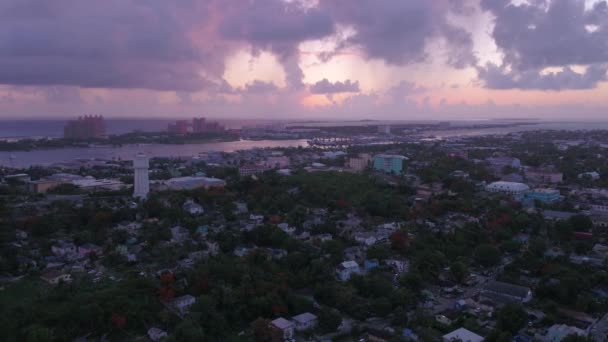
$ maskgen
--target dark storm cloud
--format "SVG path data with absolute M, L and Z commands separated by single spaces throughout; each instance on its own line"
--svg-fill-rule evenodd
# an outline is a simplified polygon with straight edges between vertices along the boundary
M 516 6 L 508 0 L 482 0 L 482 8 L 492 13 L 495 17 L 495 25 L 492 35 L 498 47 L 505 55 L 505 64 L 511 65 L 520 70 L 532 69 L 553 66 L 563 66 L 575 64 L 587 65 L 608 62 L 608 14 L 606 1 L 596 3 L 592 9 L 586 12 L 584 0 L 571 0 L 533 1 Z M 594 31 L 589 25 L 597 25 Z
M 254 48 L 272 51 L 281 58 L 286 58 L 294 54 L 299 43 L 308 40 L 319 39 L 334 33 L 334 24 L 331 17 L 326 13 L 317 8 L 306 8 L 296 1 L 290 2 L 279 0 L 244 1 L 240 0 L 223 0 L 218 3 L 223 15 L 219 30 L 222 36 L 227 39 L 245 41 L 251 44 Z
M 288 87 L 297 90 L 304 88 L 303 80 L 304 74 L 299 65 L 298 45 L 302 42 L 326 37 L 334 33 L 335 29 L 333 20 L 328 14 L 317 8 L 307 8 L 298 1 L 270 0 L 253 1 L 231 0 L 222 0 L 216 3 L 222 18 L 218 29 L 222 37 L 229 40 L 245 42 L 251 45 L 254 53 L 264 50 L 270 51 L 276 55 L 286 72 Z
M 168 89 L 185 90 L 200 89 L 208 83 L 198 76 L 200 53 L 187 37 L 185 21 L 176 14 L 182 9 L 160 0 L 141 1 L 129 0 L 112 0 L 100 2 L 65 0 L 44 1 L 8 0 L 0 3 L 0 83 L 18 85 L 75 85 L 85 87 Z
M 332 83 L 326 79 L 324 79 L 311 85 L 308 89 L 314 94 L 325 94 L 348 93 L 355 93 L 360 91 L 359 82 L 355 81 L 347 80 L 343 82 L 337 81 L 339 82 Z
M 607 79 L 607 67 L 593 65 L 588 67 L 584 73 L 577 73 L 569 67 L 565 67 L 560 71 L 541 74 L 538 70 L 528 70 L 520 72 L 514 71 L 507 71 L 504 67 L 500 67 L 493 64 L 488 64 L 487 66 L 478 68 L 479 77 L 482 79 L 486 87 L 492 89 L 511 89 L 515 88 L 533 90 L 552 90 L 556 91 L 568 89 L 591 89 L 597 87 L 598 83 Z
M 475 62 L 472 47 L 473 43 L 469 33 L 461 29 L 448 24 L 446 20 L 446 16 L 450 7 L 464 9 L 459 1 L 444 6 L 442 1 L 414 0 L 378 0 L 374 1 L 360 0 L 329 0 L 321 2 L 321 6 L 331 13 L 337 23 L 353 27 L 356 33 L 346 41 L 345 45 L 361 46 L 369 58 L 385 60 L 388 64 L 401 65 L 426 61 L 428 59 L 427 46 L 432 39 L 443 37 L 449 39 L 454 38 L 458 41 L 448 45 L 451 47 L 458 46 L 456 55 L 450 59 L 449 64 L 460 69 Z

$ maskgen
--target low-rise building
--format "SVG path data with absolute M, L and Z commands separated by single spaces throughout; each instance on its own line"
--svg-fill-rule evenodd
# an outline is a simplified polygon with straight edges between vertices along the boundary
M 543 188 L 538 188 L 540 189 L 535 189 L 528 191 L 525 195 L 526 200 L 533 202 L 538 201 L 542 203 L 547 204 L 553 203 L 561 200 L 563 198 L 560 194 L 559 190 L 555 189 Z
M 164 183 L 171 190 L 192 190 L 198 188 L 225 187 L 225 181 L 220 179 L 208 177 L 196 176 L 190 176 L 186 177 L 171 178 Z
M 241 177 L 245 177 L 257 174 L 260 174 L 271 169 L 269 166 L 265 165 L 246 165 L 239 168 L 239 174 Z
M 360 274 L 362 272 L 358 263 L 354 261 L 345 261 L 340 264 L 337 268 L 336 272 L 338 277 L 341 281 L 348 281 L 352 275 Z
M 530 189 L 527 185 L 522 183 L 513 182 L 497 181 L 499 182 L 494 182 L 490 184 L 485 189 L 490 192 L 507 194 L 511 196 L 519 196 L 523 197 L 528 190 Z
M 98 256 L 102 255 L 103 251 L 103 248 L 97 245 L 91 243 L 87 243 L 82 245 L 77 248 L 79 258 L 83 258 L 88 257 L 92 255 Z
M 164 331 L 158 328 L 152 327 L 154 328 L 150 328 L 147 332 L 148 337 L 154 342 L 159 341 L 164 338 L 168 336 L 167 332 Z
M 292 321 L 293 321 L 295 326 L 295 330 L 300 331 L 304 331 L 314 329 L 317 325 L 318 321 L 317 316 L 311 313 L 307 312 L 302 314 L 292 317 Z
M 578 179 L 587 179 L 595 181 L 600 179 L 600 175 L 598 172 L 594 171 L 590 172 L 585 172 L 577 175 Z
M 563 173 L 552 170 L 547 169 L 535 168 L 527 167 L 524 172 L 526 178 L 528 182 L 539 184 L 555 184 L 563 182 Z
M 453 342 L 457 341 L 462 342 L 483 342 L 484 338 L 464 328 L 460 328 L 447 334 L 442 337 L 443 342 Z
M 64 241 L 60 241 L 55 244 L 51 246 L 51 252 L 56 256 L 60 257 L 64 257 L 75 256 L 77 253 L 77 248 L 73 243 Z
M 51 285 L 57 285 L 62 282 L 71 282 L 71 275 L 67 273 L 54 269 L 50 269 L 42 273 L 40 278 L 46 282 Z
M 293 340 L 294 334 L 294 330 L 295 326 L 294 323 L 284 318 L 280 317 L 270 322 L 271 327 L 283 341 L 289 341 Z
M 562 324 L 555 324 L 548 329 L 546 334 L 540 338 L 541 341 L 546 342 L 560 342 L 568 336 L 573 335 L 583 336 L 587 336 L 587 333 L 583 330 L 576 327 L 566 325 Z
M 507 283 L 496 281 L 490 281 L 481 292 L 480 295 L 500 305 L 511 303 L 526 303 L 532 300 L 532 291 L 527 287 Z
M 187 200 L 182 207 L 184 211 L 188 212 L 191 215 L 200 215 L 204 213 L 204 211 L 203 207 L 199 204 L 191 200 Z
M 196 298 L 194 296 L 190 295 L 185 295 L 178 297 L 174 298 L 168 302 L 168 306 L 172 308 L 178 312 L 178 313 L 183 314 L 187 312 L 192 305 L 196 302 Z

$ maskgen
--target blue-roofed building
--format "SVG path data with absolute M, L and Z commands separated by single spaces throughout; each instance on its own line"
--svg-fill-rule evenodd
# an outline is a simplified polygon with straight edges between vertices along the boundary
M 378 267 L 379 267 L 379 263 L 377 259 L 369 259 L 364 261 L 364 267 L 366 271 L 369 271 Z
M 538 201 L 542 203 L 547 204 L 553 203 L 561 200 L 562 198 L 558 189 L 550 189 L 544 188 L 542 189 L 534 189 L 527 192 L 525 196 L 525 200 L 531 203 Z
M 415 341 L 419 341 L 419 338 L 417 334 L 410 329 L 404 329 L 402 333 L 402 336 L 407 339 Z
M 381 171 L 386 173 L 397 174 L 402 174 L 404 167 L 403 168 L 404 161 L 406 161 L 409 159 L 407 157 L 399 155 L 380 154 L 375 156 L 374 157 L 373 166 L 375 171 Z

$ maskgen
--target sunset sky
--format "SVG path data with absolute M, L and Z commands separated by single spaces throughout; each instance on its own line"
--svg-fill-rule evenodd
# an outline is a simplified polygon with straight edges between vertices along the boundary
M 176 0 L 51 0 L 4 0 L 0 2 L 0 118 L 69 117 L 84 114 L 101 114 L 107 117 L 187 117 L 202 115 L 215 118 L 321 119 L 452 119 L 524 117 L 553 119 L 608 118 L 608 2 L 604 0 Z

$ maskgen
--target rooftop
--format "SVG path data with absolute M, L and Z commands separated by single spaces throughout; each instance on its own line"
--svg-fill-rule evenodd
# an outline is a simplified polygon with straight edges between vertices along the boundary
M 296 316 L 292 317 L 293 320 L 299 323 L 306 323 L 317 319 L 317 315 L 316 317 L 314 314 L 307 312 Z
M 284 318 L 280 317 L 272 321 L 271 324 L 277 328 L 283 330 L 288 329 L 293 327 L 293 323 L 290 321 Z
M 480 342 L 484 341 L 484 338 L 464 328 L 460 328 L 452 332 L 443 336 L 443 341 L 452 341 L 473 342 Z

